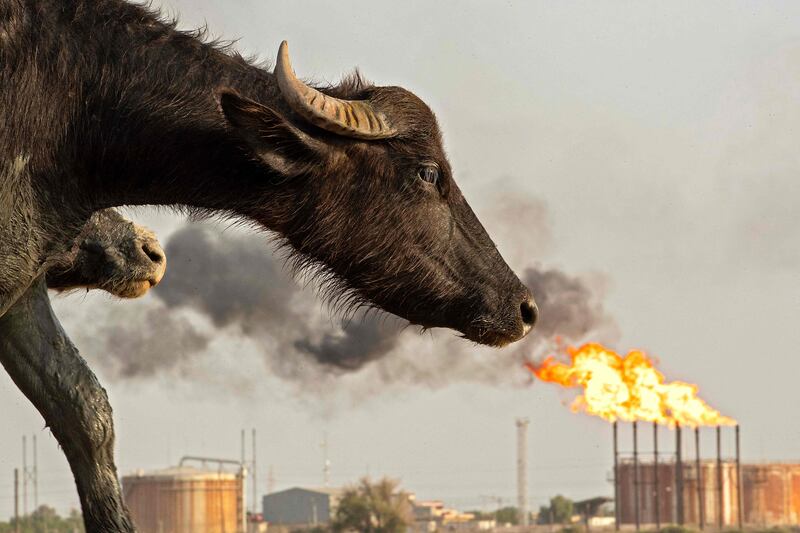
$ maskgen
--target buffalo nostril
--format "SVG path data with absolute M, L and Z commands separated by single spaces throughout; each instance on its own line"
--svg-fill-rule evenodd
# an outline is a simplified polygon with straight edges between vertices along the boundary
M 522 302 L 520 306 L 521 318 L 524 324 L 528 326 L 532 327 L 536 324 L 538 317 L 538 308 L 532 300 L 529 299 L 523 302 Z
M 165 255 L 162 249 L 158 245 L 151 243 L 147 243 L 142 244 L 142 250 L 145 254 L 153 263 L 158 264 L 162 263 L 165 259 Z

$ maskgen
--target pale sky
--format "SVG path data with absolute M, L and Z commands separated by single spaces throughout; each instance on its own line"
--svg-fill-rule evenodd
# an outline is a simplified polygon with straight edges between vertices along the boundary
M 161 3 L 187 29 L 206 23 L 215 37 L 239 38 L 238 49 L 272 59 L 282 39 L 290 42 L 295 69 L 302 77 L 333 81 L 357 65 L 375 83 L 404 85 L 425 99 L 438 114 L 458 183 L 514 268 L 519 270 L 535 262 L 606 280 L 606 306 L 619 325 L 618 351 L 641 348 L 658 358 L 667 377 L 697 383 L 705 400 L 742 423 L 743 456 L 748 460 L 799 460 L 800 416 L 795 409 L 800 368 L 800 149 L 800 4 L 788 2 L 484 2 L 459 0 L 430 2 L 346 1 L 330 2 L 174 0 Z M 558 493 L 577 499 L 612 493 L 610 426 L 564 407 L 574 395 L 540 383 L 521 387 L 520 368 L 508 368 L 511 386 L 458 382 L 436 387 L 406 385 L 371 387 L 375 369 L 337 379 L 333 386 L 306 394 L 270 373 L 253 343 L 229 334 L 216 339 L 197 366 L 147 381 L 118 382 L 98 371 L 114 405 L 120 473 L 174 465 L 182 454 L 238 457 L 240 428 L 258 428 L 260 495 L 266 491 L 267 469 L 272 466 L 276 489 L 322 484 L 321 436 L 328 434 L 333 485 L 351 482 L 365 474 L 400 478 L 403 488 L 463 509 L 493 506 L 491 496 L 515 504 L 515 416 L 529 416 L 530 493 L 533 506 Z M 0 518 L 12 514 L 12 469 L 21 463 L 21 435 L 37 433 L 40 443 L 40 499 L 63 510 L 79 504 L 68 466 L 35 410 L 2 373 L 0 387 Z M 100 295 L 57 297 L 56 311 L 90 363 L 94 359 L 84 326 L 110 313 L 122 320 L 153 304 L 153 295 L 136 302 L 117 302 Z M 545 228 L 521 224 L 516 233 L 497 223 L 498 197 L 509 192 L 546 207 Z M 185 221 L 168 213 L 141 208 L 127 214 L 158 231 L 163 241 Z M 420 338 L 421 358 L 436 358 L 442 336 Z M 240 376 L 246 385 L 238 392 L 229 379 L 209 376 Z M 373 389 L 365 396 L 347 391 Z

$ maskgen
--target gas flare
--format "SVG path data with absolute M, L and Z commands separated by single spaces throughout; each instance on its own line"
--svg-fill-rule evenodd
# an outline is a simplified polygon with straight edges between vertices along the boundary
M 694 427 L 701 426 L 734 425 L 735 421 L 709 406 L 705 401 L 698 397 L 698 386 L 678 381 L 666 382 L 663 374 L 655 368 L 653 362 L 643 351 L 633 350 L 624 357 L 597 343 L 588 343 L 578 348 L 567 346 L 566 351 L 571 360 L 571 364 L 559 362 L 554 356 L 549 356 L 540 364 L 526 363 L 526 367 L 539 379 L 569 388 L 582 387 L 583 393 L 571 403 L 573 412 L 583 412 L 598 416 L 608 421 L 647 421 L 672 426 L 677 424 Z

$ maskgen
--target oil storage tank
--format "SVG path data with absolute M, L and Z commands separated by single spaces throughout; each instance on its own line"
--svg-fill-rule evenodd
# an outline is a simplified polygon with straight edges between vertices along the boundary
M 243 521 L 243 484 L 241 475 L 220 471 L 211 471 L 185 466 L 147 472 L 140 471 L 122 478 L 123 494 L 139 533 L 240 533 Z

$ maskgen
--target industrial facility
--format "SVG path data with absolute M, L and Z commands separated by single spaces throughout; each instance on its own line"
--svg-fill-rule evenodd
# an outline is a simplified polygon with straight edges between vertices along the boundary
M 436 500 L 418 500 L 412 495 L 411 499 L 414 518 L 414 524 L 409 528 L 409 532 L 416 533 L 427 533 L 437 531 L 490 531 L 495 529 L 497 522 L 493 519 L 478 519 L 473 513 L 466 513 L 446 507 L 442 501 Z
M 675 448 L 669 451 L 659 450 L 657 425 L 653 425 L 653 450 L 641 451 L 638 444 L 639 424 L 632 422 L 633 454 L 623 457 L 619 451 L 617 422 L 613 424 L 614 448 L 614 465 L 613 476 L 617 529 L 622 525 L 634 525 L 637 529 L 654 526 L 658 529 L 665 524 L 694 525 L 701 529 L 708 527 L 719 529 L 730 527 L 766 527 L 800 524 L 800 463 L 742 463 L 740 457 L 740 426 L 735 427 L 735 459 L 722 457 L 723 429 L 716 426 L 716 458 L 710 459 L 701 456 L 701 438 L 699 428 L 694 428 L 694 454 L 690 457 L 683 448 L 682 427 L 675 426 Z
M 623 423 L 615 421 L 613 428 L 613 466 L 609 469 L 614 498 L 605 495 L 574 502 L 574 514 L 565 522 L 595 530 L 658 530 L 671 524 L 720 531 L 726 528 L 748 530 L 800 525 L 800 463 L 741 462 L 739 426 L 704 429 L 673 426 L 670 431 L 656 424 L 639 422 L 625 424 L 633 440 L 621 450 L 618 430 Z M 334 517 L 345 489 L 325 486 L 321 488 L 295 487 L 264 494 L 258 490 L 256 456 L 245 457 L 245 434 L 243 430 L 240 459 L 224 459 L 184 456 L 176 467 L 151 471 L 137 471 L 122 478 L 123 496 L 140 533 L 285 533 L 328 525 Z M 515 419 L 516 433 L 517 526 L 498 522 L 491 513 L 470 513 L 452 509 L 439 500 L 420 500 L 407 491 L 412 520 L 408 533 L 427 533 L 437 531 L 501 531 L 514 532 L 553 530 L 553 517 L 530 513 L 528 466 L 528 418 Z M 29 489 L 33 488 L 33 503 L 37 504 L 36 472 L 36 451 L 33 447 L 33 468 L 28 468 L 26 442 L 23 438 L 23 469 L 28 477 L 15 477 L 15 497 L 27 515 Z M 325 485 L 331 477 L 325 440 L 321 479 Z M 644 430 L 652 433 L 647 439 L 648 449 L 642 449 L 639 442 Z M 717 437 L 709 444 L 702 445 L 703 436 L 710 437 L 712 432 Z M 664 433 L 672 434 L 667 443 L 658 443 Z M 733 446 L 724 447 L 723 442 L 733 436 Z M 255 452 L 255 431 L 252 432 L 252 447 Z
M 262 516 L 269 523 L 289 526 L 294 525 L 315 525 L 328 523 L 332 517 L 342 490 L 328 488 L 312 489 L 295 487 L 287 490 L 280 491 L 265 495 L 262 500 Z
M 334 516 L 339 500 L 345 490 L 337 488 L 306 488 L 296 487 L 266 495 L 262 498 L 263 518 L 269 525 L 269 531 L 281 531 L 306 528 L 328 524 Z M 408 494 L 414 522 L 409 528 L 409 533 L 440 531 L 444 528 L 449 531 L 458 531 L 488 530 L 495 527 L 495 520 L 477 520 L 475 515 L 447 507 L 441 500 L 417 500 L 414 494 Z
M 141 471 L 121 478 L 124 498 L 139 531 L 143 533 L 232 533 L 244 531 L 245 515 L 243 496 L 243 476 L 239 473 L 232 473 L 202 469 L 188 466 L 148 472 Z
M 679 492 L 676 482 L 676 464 L 674 460 L 657 464 L 651 461 L 638 463 L 638 475 L 633 460 L 627 459 L 618 464 L 619 514 L 621 524 L 636 524 L 638 507 L 640 525 L 680 523 L 678 497 L 682 499 L 683 523 L 704 527 L 720 528 L 737 526 L 740 506 L 744 525 L 763 527 L 798 524 L 800 517 L 800 464 L 767 463 L 763 464 L 744 464 L 740 466 L 742 483 L 740 496 L 735 462 L 727 460 L 718 463 L 713 460 L 701 460 L 699 466 L 695 463 L 682 463 L 683 490 Z M 635 490 L 638 477 L 639 491 Z

